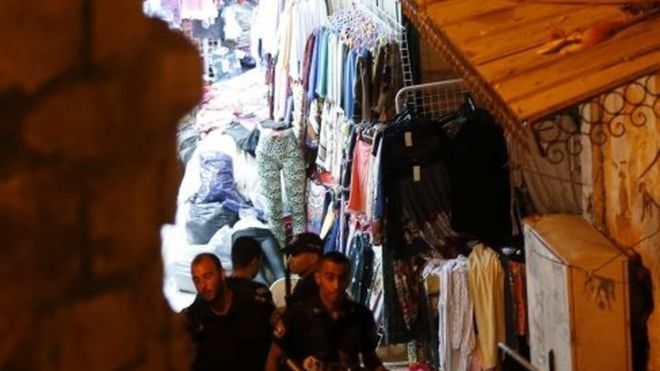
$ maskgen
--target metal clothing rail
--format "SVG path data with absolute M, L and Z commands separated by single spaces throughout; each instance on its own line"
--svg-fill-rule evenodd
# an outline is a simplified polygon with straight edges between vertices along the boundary
M 534 366 L 517 352 L 510 348 L 502 342 L 498 342 L 498 347 L 505 353 L 512 357 L 516 361 L 523 367 L 528 370 L 533 371 L 541 371 L 540 369 Z
M 464 94 L 470 92 L 461 79 L 450 80 L 407 86 L 399 90 L 395 98 L 396 108 L 396 112 L 399 113 L 407 106 L 417 112 L 423 113 L 427 118 L 436 119 L 455 111 L 464 103 Z
M 398 43 L 401 55 L 401 61 L 403 77 L 403 86 L 409 86 L 413 85 L 413 80 L 412 65 L 408 41 L 407 32 L 402 20 L 403 18 L 401 4 L 399 0 L 356 0 L 355 5 L 365 11 L 393 31 L 396 36 L 396 42 Z

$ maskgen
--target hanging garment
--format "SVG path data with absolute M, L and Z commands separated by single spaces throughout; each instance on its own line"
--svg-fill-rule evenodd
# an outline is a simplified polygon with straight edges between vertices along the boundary
M 181 0 L 181 19 L 188 19 L 205 21 L 209 24 L 213 22 L 218 15 L 218 10 L 219 8 L 217 0 Z
M 286 246 L 286 238 L 282 218 L 283 214 L 282 195 L 282 177 L 283 177 L 287 201 L 287 205 L 292 216 L 293 230 L 294 235 L 303 233 L 306 229 L 305 192 L 305 168 L 301 150 L 292 130 L 278 131 L 279 137 L 268 133 L 263 133 L 256 150 L 257 158 L 257 168 L 261 177 L 260 181 L 262 193 L 267 203 L 269 225 L 281 246 Z
M 439 322 L 438 333 L 438 371 L 468 371 L 469 357 L 475 347 L 475 339 L 473 327 L 473 302 L 469 294 L 468 283 L 468 259 L 460 255 L 457 259 L 449 260 L 439 260 L 435 259 L 428 262 L 423 275 L 433 274 L 439 277 L 440 286 L 439 290 L 438 309 Z
M 456 231 L 468 234 L 490 246 L 499 247 L 511 244 L 512 237 L 511 198 L 508 157 L 502 128 L 487 111 L 480 108 L 459 116 L 454 122 L 444 124 L 443 128 L 449 128 L 453 125 L 462 125 L 454 138 L 447 141 L 446 146 L 448 153 L 446 162 L 451 186 L 452 214 L 453 226 Z
M 496 252 L 482 244 L 477 244 L 473 248 L 469 258 L 469 270 L 468 274 L 470 294 L 474 303 L 474 309 L 477 331 L 477 347 L 480 361 L 483 369 L 490 369 L 498 366 L 499 362 L 497 343 L 505 341 L 504 277 L 504 273 L 498 256 Z
M 371 97 L 370 101 L 372 114 L 375 120 L 380 122 L 384 122 L 391 119 L 395 116 L 394 102 L 396 94 L 403 85 L 403 79 L 401 63 L 401 55 L 399 47 L 397 43 L 392 42 L 382 45 L 376 49 L 376 54 L 374 58 L 373 76 L 371 83 L 372 88 L 370 89 Z
M 358 213 L 366 213 L 369 195 L 368 190 L 368 184 L 371 174 L 371 155 L 372 147 L 371 143 L 366 142 L 362 140 L 358 140 L 353 153 L 353 158 L 351 170 L 351 176 L 350 195 L 347 207 L 348 211 Z
M 302 79 L 302 74 L 305 46 L 308 36 L 313 30 L 326 22 L 327 16 L 327 6 L 325 0 L 307 0 L 294 3 L 292 11 L 291 45 L 289 57 L 290 74 L 291 80 L 298 81 Z
M 307 187 L 307 231 L 313 233 L 320 235 L 321 229 L 326 213 L 326 209 L 328 202 L 329 194 L 324 186 L 310 180 Z
M 348 254 L 351 264 L 352 280 L 349 288 L 349 292 L 354 300 L 359 303 L 367 305 L 369 300 L 369 293 L 372 283 L 373 272 L 374 254 L 368 235 L 365 233 L 358 233 L 353 238 L 350 243 Z
M 371 55 L 367 49 L 363 48 L 359 48 L 356 57 L 356 68 L 353 89 L 354 104 L 352 120 L 357 123 L 364 121 L 367 122 L 371 122 L 372 117 L 371 112 L 371 94 L 372 84 L 371 80 L 372 62 Z

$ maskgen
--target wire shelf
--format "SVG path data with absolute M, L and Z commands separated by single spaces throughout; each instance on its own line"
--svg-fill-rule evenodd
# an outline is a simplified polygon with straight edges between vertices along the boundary
M 400 114 L 406 106 L 432 119 L 437 119 L 449 113 L 454 112 L 463 104 L 465 94 L 470 91 L 465 85 L 461 79 L 450 80 L 407 86 L 399 90 L 396 96 L 396 112 Z

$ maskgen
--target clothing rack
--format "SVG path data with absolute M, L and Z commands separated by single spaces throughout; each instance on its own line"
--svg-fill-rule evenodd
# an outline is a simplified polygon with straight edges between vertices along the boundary
M 401 7 L 401 3 L 397 0 L 358 0 L 356 3 L 357 7 L 370 14 L 385 26 L 391 29 L 396 35 L 395 40 L 399 45 L 401 56 L 401 60 L 403 76 L 403 87 L 413 86 L 413 79 L 412 66 L 406 28 L 403 24 L 403 19 Z
M 465 102 L 465 94 L 470 92 L 461 79 L 450 80 L 406 86 L 398 91 L 395 100 L 397 113 L 401 113 L 406 106 L 432 119 L 437 119 L 449 113 L 454 112 Z

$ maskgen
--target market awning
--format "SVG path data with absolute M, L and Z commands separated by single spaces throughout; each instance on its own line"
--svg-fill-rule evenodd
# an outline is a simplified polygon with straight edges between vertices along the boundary
M 657 2 L 648 2 L 623 9 L 622 1 L 608 0 L 577 1 L 557 0 L 440 0 L 401 0 L 404 12 L 441 53 L 485 105 L 507 126 L 515 131 L 520 123 L 533 121 L 586 100 L 660 69 L 660 19 Z

